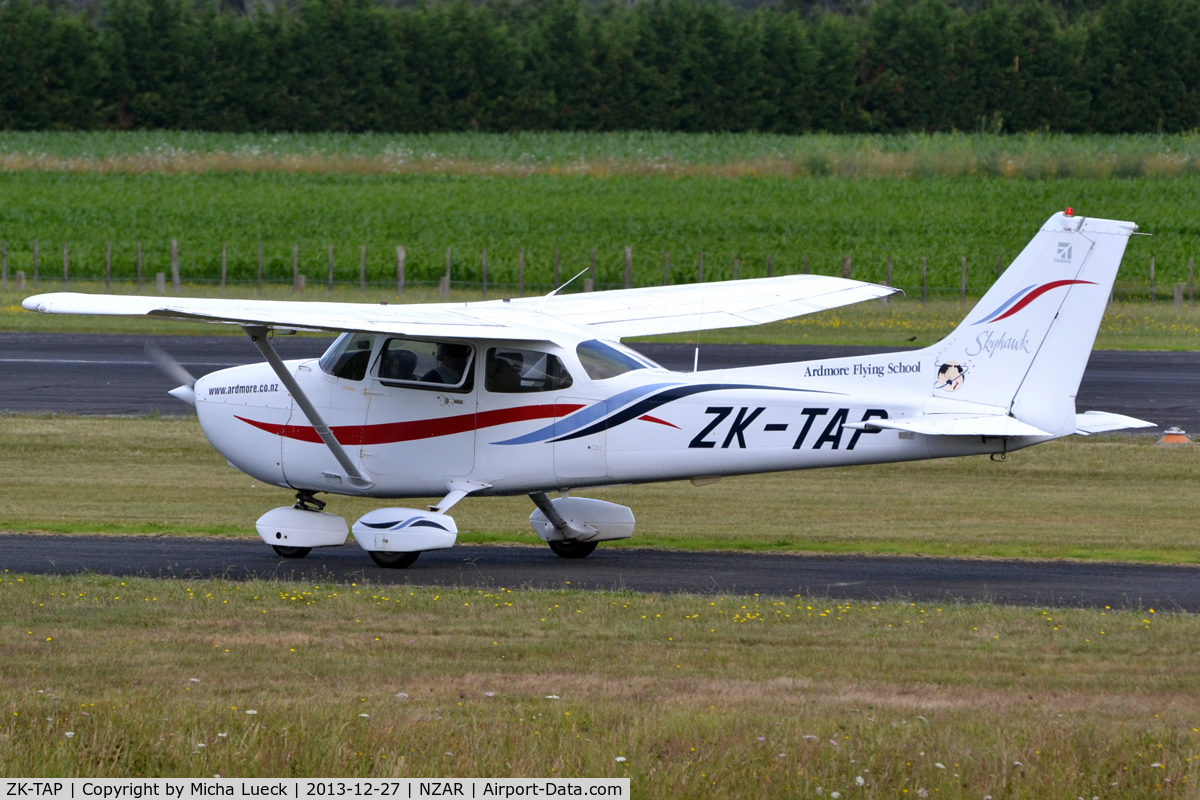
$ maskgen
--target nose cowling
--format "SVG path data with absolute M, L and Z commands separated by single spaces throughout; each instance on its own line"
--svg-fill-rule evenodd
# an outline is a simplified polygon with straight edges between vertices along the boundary
M 291 415 L 291 398 L 267 364 L 255 364 L 218 371 L 200 378 L 192 389 L 195 405 L 202 430 L 209 441 L 234 467 L 265 483 L 287 487 L 282 467 L 282 436 L 263 429 L 261 425 L 279 429 L 288 423 Z

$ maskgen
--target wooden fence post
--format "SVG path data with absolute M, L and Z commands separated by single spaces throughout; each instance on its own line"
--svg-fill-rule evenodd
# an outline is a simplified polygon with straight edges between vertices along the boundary
M 523 296 L 525 292 L 525 280 L 524 276 L 525 268 L 525 251 L 522 247 L 519 252 L 518 261 L 518 296 Z
M 960 302 L 965 304 L 967 292 L 967 272 L 968 266 L 967 259 L 965 256 L 961 258 L 961 285 Z
M 69 285 L 69 274 L 68 243 L 64 242 L 63 247 L 63 287 L 65 291 Z
M 452 258 L 452 249 L 447 247 L 446 254 L 446 267 L 444 276 L 441 279 L 439 286 L 439 295 L 443 297 L 449 297 L 451 280 Z
M 773 277 L 773 268 L 772 255 L 768 253 L 766 261 L 766 277 Z
M 404 295 L 405 288 L 406 248 L 402 246 L 397 246 L 397 260 L 396 264 L 397 276 L 397 295 Z
M 590 254 L 589 277 L 585 278 L 584 287 L 584 292 L 593 292 L 595 287 L 596 263 L 595 265 L 596 253 L 595 248 L 591 248 Z
M 699 254 L 698 270 L 698 274 L 697 283 L 703 283 L 704 279 L 704 254 L 702 250 Z
M 331 244 L 328 248 L 328 264 L 327 287 L 327 293 L 332 293 L 334 289 L 335 265 L 334 248 Z
M 892 256 L 889 254 L 886 259 L 886 278 L 885 285 L 891 288 L 892 284 L 893 271 Z M 882 306 L 888 306 L 890 297 L 885 296 L 879 299 Z
M 19 269 L 16 273 L 15 283 L 17 292 L 21 292 L 25 290 L 25 272 Z
M 624 288 L 627 289 L 631 288 L 631 282 L 632 276 L 631 272 L 632 268 L 632 249 L 629 245 L 624 248 Z
M 1194 298 L 1194 258 L 1189 258 L 1188 269 L 1189 276 L 1188 281 L 1188 302 L 1189 308 L 1193 308 Z
M 299 265 L 298 244 L 293 244 L 293 292 L 300 292 L 299 279 Z
M 33 247 L 33 286 L 35 290 L 39 287 L 39 243 L 34 240 Z
M 178 252 L 178 245 L 176 239 L 171 239 L 171 272 L 173 289 L 176 294 L 180 294 L 180 285 L 181 281 Z
M 306 275 L 301 273 L 297 275 L 296 286 L 296 291 L 300 294 L 304 294 L 306 290 Z
M 221 295 L 225 294 L 227 278 L 227 243 L 223 241 L 221 251 L 220 291 Z
M 1180 311 L 1182 308 L 1183 293 L 1184 289 L 1184 284 L 1180 283 L 1176 283 L 1173 287 L 1174 301 L 1174 308 L 1176 312 Z
M 1155 259 L 1153 255 L 1150 258 L 1150 270 L 1149 274 L 1150 280 L 1150 304 L 1152 308 L 1155 304 Z
M 663 272 L 663 286 L 669 285 L 670 279 L 669 251 L 664 251 Z
M 159 295 L 165 294 L 166 288 L 166 282 L 165 273 L 159 272 L 156 275 L 156 290 Z
M 737 252 L 733 254 L 733 280 L 738 280 L 739 276 L 739 265 Z
M 263 247 L 260 241 L 257 246 L 257 289 L 261 294 L 263 282 L 264 265 Z
M 927 297 L 927 258 L 923 257 L 921 267 L 921 300 L 923 306 L 926 303 Z
M 360 245 L 360 294 L 365 294 L 366 288 L 366 245 Z
M 554 265 L 553 282 L 556 289 L 561 285 L 560 278 L 560 253 L 557 247 L 554 252 Z
M 852 275 L 852 265 L 851 256 L 845 255 L 842 260 L 842 277 L 845 279 L 850 279 Z
M 487 262 L 487 256 L 486 249 L 482 250 L 481 258 L 482 292 L 482 296 L 486 299 L 488 290 L 487 271 L 488 267 Z
M 105 288 L 107 292 L 110 288 L 111 284 L 111 272 L 112 250 L 111 241 L 106 241 L 105 275 Z

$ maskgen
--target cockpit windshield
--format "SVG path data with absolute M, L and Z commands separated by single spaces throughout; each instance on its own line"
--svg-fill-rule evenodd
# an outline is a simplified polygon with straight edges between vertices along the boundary
M 587 375 L 593 380 L 600 380 L 614 377 L 638 369 L 663 369 L 658 364 L 626 348 L 595 340 L 589 340 L 577 345 L 577 355 Z
M 319 361 L 320 368 L 326 373 L 345 380 L 362 381 L 366 375 L 375 341 L 375 335 L 362 333 L 344 333 L 331 345 Z

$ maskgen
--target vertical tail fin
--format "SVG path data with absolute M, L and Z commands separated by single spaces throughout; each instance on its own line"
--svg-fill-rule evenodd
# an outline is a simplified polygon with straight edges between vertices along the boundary
M 1062 213 L 1053 215 L 953 333 L 932 348 L 937 376 L 933 395 L 1006 407 L 1017 419 L 1058 436 L 1073 433 L 1076 429 L 1074 400 L 1129 237 L 1138 228 L 1134 223 L 1072 216 Z

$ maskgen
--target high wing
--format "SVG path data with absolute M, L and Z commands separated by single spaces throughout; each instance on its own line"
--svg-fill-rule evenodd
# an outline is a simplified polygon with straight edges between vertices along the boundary
M 570 319 L 574 324 L 618 338 L 758 325 L 888 296 L 898 291 L 894 288 L 827 276 L 799 275 L 746 280 L 643 288 L 540 298 L 524 298 L 513 302 L 528 307 L 539 307 L 545 299 L 544 313 Z
M 421 337 L 480 338 L 543 341 L 564 330 L 589 331 L 602 339 L 756 325 L 887 296 L 897 289 L 828 276 L 800 275 L 715 283 L 653 287 L 603 292 L 463 303 L 377 305 L 371 304 L 134 296 L 67 293 L 34 295 L 23 301 L 23 308 L 41 313 L 146 316 L 217 323 L 337 331 L 351 331 Z

